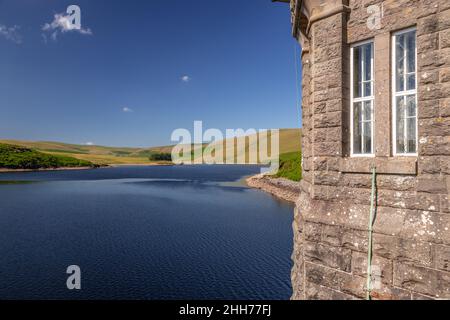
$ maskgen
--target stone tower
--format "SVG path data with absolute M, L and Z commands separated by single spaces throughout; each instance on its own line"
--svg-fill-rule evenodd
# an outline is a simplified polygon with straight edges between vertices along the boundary
M 303 170 L 302 191 L 297 203 L 294 225 L 295 236 L 292 277 L 294 291 L 293 299 L 361 299 L 366 297 L 369 224 L 373 167 L 376 172 L 376 213 L 373 230 L 371 298 L 379 299 L 450 299 L 450 4 L 449 0 L 291 0 L 293 34 L 302 46 Z

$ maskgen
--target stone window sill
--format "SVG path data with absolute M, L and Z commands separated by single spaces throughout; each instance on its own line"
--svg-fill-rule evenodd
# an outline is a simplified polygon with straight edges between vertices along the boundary
M 381 157 L 369 158 L 359 157 L 357 158 L 342 158 L 340 162 L 340 171 L 346 173 L 371 173 L 374 165 L 378 174 L 388 174 L 411 175 L 417 175 L 417 157 L 406 157 L 402 158 L 394 157 Z

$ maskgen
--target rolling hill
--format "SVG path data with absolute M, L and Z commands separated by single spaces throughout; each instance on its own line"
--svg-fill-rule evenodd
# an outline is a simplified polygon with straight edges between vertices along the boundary
M 1 143 L 14 145 L 32 149 L 45 154 L 60 156 L 69 156 L 80 160 L 89 161 L 98 165 L 143 164 L 150 164 L 155 163 L 148 159 L 152 154 L 159 153 L 171 153 L 173 146 L 165 146 L 146 148 L 112 147 L 69 144 L 58 142 L 37 141 L 39 142 L 12 140 L 0 140 Z M 280 154 L 300 151 L 301 135 L 301 129 L 280 129 Z M 247 152 L 249 148 L 248 142 L 245 147 Z M 220 145 L 220 142 L 215 143 Z M 207 147 L 204 144 L 203 148 Z

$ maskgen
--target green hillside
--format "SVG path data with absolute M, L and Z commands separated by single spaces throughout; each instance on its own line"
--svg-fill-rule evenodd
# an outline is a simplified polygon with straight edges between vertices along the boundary
M 15 169 L 43 169 L 67 167 L 94 167 L 95 165 L 91 162 L 82 160 L 67 156 L 59 156 L 47 154 L 28 148 L 19 146 L 0 143 L 0 168 Z
M 153 164 L 156 162 L 149 159 L 157 159 L 160 154 L 166 154 L 171 153 L 173 146 L 166 146 L 146 148 L 111 147 L 101 146 L 96 146 L 69 144 L 57 142 L 50 142 L 42 141 L 38 142 L 11 140 L 0 140 L 0 143 L 15 145 L 35 150 L 45 154 L 63 157 L 70 157 L 100 165 L 133 164 Z M 298 151 L 300 150 L 301 129 L 280 129 L 280 154 Z M 249 146 L 247 142 L 245 150 L 249 151 Z M 202 148 L 206 148 L 205 144 Z
M 301 157 L 301 150 L 296 152 L 285 153 L 280 155 L 280 159 L 279 170 L 276 176 L 286 178 L 295 181 L 300 181 L 302 176 Z
M 257 159 L 256 163 L 260 163 L 262 159 L 260 159 L 258 145 L 254 145 L 261 142 L 262 138 L 258 139 L 258 137 L 254 135 L 250 135 L 245 137 L 245 144 L 244 148 L 239 148 L 238 143 L 238 138 L 235 138 L 219 141 L 208 147 L 205 145 L 202 147 L 208 151 L 210 147 L 212 149 L 210 150 L 222 148 L 224 159 L 230 158 L 230 155 L 234 154 L 233 162 L 246 164 L 253 163 L 250 159 Z M 301 129 L 279 129 L 279 155 L 292 152 L 297 152 L 301 150 Z M 246 156 L 244 162 L 238 160 L 238 155 L 243 154 Z M 268 138 L 268 144 L 269 154 L 271 154 L 270 135 Z
M 0 140 L 0 143 L 11 144 L 36 150 L 42 153 L 59 156 L 69 156 L 80 160 L 89 161 L 95 164 L 100 165 L 129 164 L 150 164 L 155 163 L 149 160 L 149 156 L 153 153 L 164 152 L 170 152 L 171 147 L 139 148 L 116 147 L 96 146 L 69 144 L 57 142 L 37 141 L 39 142 L 12 140 Z

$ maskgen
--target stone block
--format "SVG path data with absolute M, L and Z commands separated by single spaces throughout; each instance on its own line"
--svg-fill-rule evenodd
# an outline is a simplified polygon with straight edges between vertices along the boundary
M 371 298 L 374 300 L 411 300 L 411 292 L 407 290 L 395 287 L 390 285 L 386 285 L 382 283 L 380 287 L 378 288 L 374 288 L 371 292 Z
M 448 82 L 450 82 L 450 68 L 444 68 L 439 71 L 439 78 L 441 83 Z
M 326 102 L 324 101 L 316 103 L 313 104 L 314 110 L 314 114 L 325 113 L 326 111 Z
M 331 288 L 339 289 L 339 284 L 337 276 L 336 278 L 337 271 L 333 269 L 327 268 L 317 264 L 308 262 L 306 260 L 305 265 L 305 271 L 306 281 Z
M 419 192 L 423 192 L 435 194 L 445 194 L 447 191 L 446 181 L 438 174 L 434 174 L 436 175 L 423 175 L 419 176 L 418 180 L 417 191 Z
M 450 231 L 450 215 L 427 211 L 408 211 L 405 221 L 404 227 L 401 233 L 401 237 L 405 239 L 414 239 L 417 241 L 422 241 L 450 245 Z
M 340 126 L 342 122 L 342 113 L 340 112 L 334 112 L 330 113 L 327 113 L 314 115 L 314 127 L 317 128 L 324 128 Z
M 433 245 L 433 256 L 434 268 L 445 271 L 450 272 L 450 246 L 440 245 Z
M 330 288 L 313 283 L 309 282 L 306 282 L 306 299 L 311 300 L 336 300 L 340 301 L 345 300 L 355 300 L 356 298 L 350 295 L 334 290 Z
M 419 86 L 418 91 L 418 96 L 420 101 L 430 100 L 434 100 L 444 98 L 446 98 L 450 96 L 450 83 L 437 83 L 435 84 L 428 84 L 423 86 Z
M 429 34 L 421 35 L 417 37 L 417 53 L 420 54 L 424 52 L 427 52 L 431 50 L 435 50 L 439 49 L 439 32 Z
M 340 291 L 354 296 L 360 298 L 365 298 L 366 294 L 366 278 L 342 272 L 335 273 L 338 280 L 339 286 Z
M 450 299 L 450 273 L 428 268 L 415 266 L 410 264 L 394 262 L 394 284 L 396 286 L 422 294 L 442 299 Z
M 323 142 L 321 143 L 317 143 L 313 145 L 314 150 L 314 154 L 317 156 L 337 156 L 341 155 L 341 146 L 339 143 L 333 142 Z
M 337 247 L 342 246 L 342 240 L 344 233 L 344 232 L 348 231 L 339 226 L 328 225 L 324 224 L 326 225 L 323 225 L 321 237 L 320 242 L 321 242 L 327 245 L 335 246 Z
M 439 70 L 437 69 L 433 70 L 430 70 L 422 72 L 418 80 L 419 86 L 421 85 L 425 85 L 429 84 L 438 83 L 439 81 Z
M 371 176 L 367 174 L 359 174 L 355 173 L 357 174 L 343 174 L 342 177 L 339 182 L 339 185 L 342 186 L 353 188 L 367 188 L 365 189 L 371 188 Z
M 432 157 L 426 156 L 428 157 L 420 157 L 419 160 L 418 164 L 419 174 L 439 174 L 441 171 L 441 164 L 440 157 L 436 156 Z
M 335 99 L 331 100 L 327 100 L 326 103 L 326 108 L 327 112 L 331 112 L 342 111 L 343 109 L 343 104 L 342 99 Z
M 386 284 L 392 284 L 393 276 L 393 266 L 392 261 L 378 256 L 373 256 L 372 261 L 373 273 L 375 277 L 379 277 L 380 281 Z M 352 273 L 363 277 L 367 277 L 367 253 L 353 252 L 352 259 Z
M 317 171 L 315 172 L 314 173 L 314 183 L 319 185 L 323 185 L 336 186 L 340 178 L 340 173 L 333 171 Z
M 339 171 L 340 162 L 340 158 L 338 157 L 329 157 L 327 160 L 327 170 L 332 171 Z
M 424 139 L 425 142 L 419 144 L 419 154 L 426 156 L 432 156 L 441 155 L 450 156 L 450 136 L 444 137 L 437 136 L 435 137 L 423 137 L 420 139 Z
M 430 243 L 413 240 L 409 240 L 387 235 L 379 234 L 374 234 L 373 239 L 373 251 L 375 255 L 391 260 L 404 261 L 412 262 L 419 265 L 432 267 L 432 249 Z
M 325 90 L 328 88 L 327 85 L 327 76 L 323 76 L 313 80 L 313 86 L 312 88 L 313 92 L 316 91 L 320 91 Z
M 440 116 L 443 117 L 450 117 L 450 98 L 446 99 L 443 99 L 439 101 L 439 106 Z
M 328 89 L 320 91 L 314 92 L 313 95 L 314 103 L 319 102 L 330 100 L 338 99 L 341 98 L 342 94 L 342 89 L 340 88 L 330 88 L 332 89 Z
M 373 228 L 374 232 L 390 235 L 398 235 L 402 232 L 406 217 L 406 210 L 402 209 L 387 207 L 377 207 L 374 219 L 374 223 Z M 368 214 L 367 216 L 367 222 L 368 220 Z
M 450 9 L 450 2 L 446 0 L 438 0 L 439 5 L 439 9 L 441 13 L 448 12 L 448 18 L 450 21 L 450 10 L 448 11 L 444 11 Z
M 304 235 L 304 239 L 311 242 L 320 242 L 322 237 L 322 225 L 320 224 L 313 223 L 309 222 L 305 222 L 304 225 L 303 231 Z
M 443 213 L 450 213 L 450 196 L 447 194 L 443 195 L 441 195 L 441 209 Z M 449 231 L 447 230 L 446 230 L 444 231 Z
M 444 30 L 439 33 L 440 43 L 440 48 L 449 48 L 450 46 L 450 29 L 445 29 L 447 30 Z
M 439 211 L 440 204 L 439 195 L 432 194 L 426 193 L 421 192 L 421 193 L 416 192 L 404 191 L 378 190 L 377 202 L 378 206 L 415 210 L 420 210 Z
M 385 189 L 399 191 L 410 191 L 415 190 L 417 185 L 417 181 L 416 177 L 412 176 L 390 175 L 377 175 L 377 187 L 380 189 Z
M 314 157 L 313 160 L 313 166 L 314 170 L 319 171 L 323 171 L 327 170 L 327 157 Z
M 417 35 L 418 37 L 427 35 L 432 34 L 441 30 L 441 27 L 438 20 L 435 16 L 432 16 L 424 18 L 418 20 L 417 23 Z
M 439 112 L 440 108 L 439 104 L 439 100 L 427 100 L 421 102 L 421 107 L 418 111 L 418 115 L 419 119 L 439 118 Z M 439 80 L 437 79 L 432 81 L 434 82 L 435 83 Z
M 420 120 L 419 123 L 419 131 L 421 135 L 426 136 L 450 136 L 450 118 L 444 118 L 438 117 L 440 118 L 424 119 Z M 450 92 L 449 95 L 450 97 Z M 438 147 L 440 146 L 435 146 Z
M 367 252 L 368 244 L 368 232 L 366 231 L 359 230 L 346 229 L 343 234 L 342 237 L 342 247 L 350 249 L 354 251 Z
M 334 247 L 313 242 L 306 241 L 304 245 L 304 256 L 306 261 L 311 262 L 325 266 L 349 272 L 351 268 L 351 250 L 342 248 L 338 248 Z

